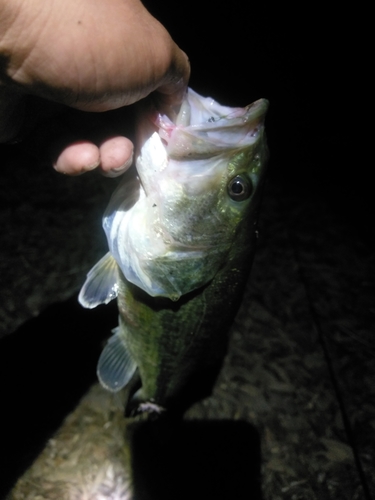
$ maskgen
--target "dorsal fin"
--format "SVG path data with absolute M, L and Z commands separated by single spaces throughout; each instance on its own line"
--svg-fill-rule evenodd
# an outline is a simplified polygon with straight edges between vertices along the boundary
M 109 339 L 99 359 L 97 369 L 97 374 L 101 384 L 106 389 L 115 393 L 125 387 L 132 377 L 137 367 L 135 362 L 126 347 L 124 340 L 121 336 L 120 326 L 113 330 L 114 335 Z
M 81 305 L 86 308 L 93 308 L 101 304 L 106 304 L 118 296 L 118 266 L 115 260 L 109 252 L 103 258 L 98 261 L 96 265 L 92 268 L 88 274 L 85 282 L 80 291 L 78 299 Z

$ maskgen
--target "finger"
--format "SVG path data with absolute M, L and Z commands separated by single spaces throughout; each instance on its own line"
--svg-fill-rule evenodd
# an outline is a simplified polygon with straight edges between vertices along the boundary
M 93 142 L 81 140 L 82 141 L 76 141 L 66 146 L 59 154 L 53 164 L 53 166 L 57 172 L 69 175 L 79 175 L 92 170 L 99 166 L 100 162 L 100 154 L 99 149 Z
M 132 163 L 133 143 L 128 137 L 132 137 L 133 121 L 133 111 L 128 108 L 123 108 L 118 110 L 99 114 L 82 112 L 66 109 L 64 114 L 60 114 L 56 117 L 57 121 L 53 119 L 41 126 L 37 139 L 33 134 L 33 139 L 39 143 L 39 150 L 44 150 L 45 155 L 52 163 L 56 171 L 70 175 L 79 175 L 99 167 L 102 174 L 108 176 L 117 176 L 124 172 Z M 51 131 L 46 141 L 46 128 Z
M 111 177 L 115 177 L 120 175 L 126 171 L 131 165 L 133 161 L 133 143 L 128 138 L 121 136 L 114 136 L 116 137 L 111 137 L 102 142 L 99 149 L 100 153 L 100 169 L 104 175 Z
M 133 160 L 133 145 L 131 141 L 124 137 L 119 136 L 117 137 L 112 137 L 104 141 L 99 147 L 89 141 L 76 141 L 66 146 L 59 154 L 53 165 L 57 172 L 73 176 L 80 175 L 99 167 L 104 176 L 115 177 L 120 175 L 126 171 L 131 165 Z

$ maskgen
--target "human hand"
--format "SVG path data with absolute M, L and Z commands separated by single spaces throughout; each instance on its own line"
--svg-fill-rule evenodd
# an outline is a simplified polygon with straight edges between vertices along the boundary
M 8 141 L 16 135 L 22 125 L 22 109 L 27 96 L 36 96 L 84 111 L 103 112 L 131 104 L 155 91 L 164 108 L 177 106 L 181 103 L 187 84 L 190 71 L 187 57 L 177 46 L 163 26 L 147 11 L 139 0 L 64 0 L 51 0 L 47 3 L 43 0 L 0 0 L 0 142 Z M 54 166 L 57 171 L 74 175 L 99 167 L 105 173 L 112 175 L 121 174 L 132 163 L 133 143 L 127 138 L 118 134 L 107 138 L 104 130 L 93 140 L 73 140 L 63 146 L 55 155 Z

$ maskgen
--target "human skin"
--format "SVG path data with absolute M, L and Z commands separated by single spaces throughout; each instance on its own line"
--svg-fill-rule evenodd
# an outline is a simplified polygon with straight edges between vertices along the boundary
M 190 70 L 186 54 L 179 49 L 166 30 L 145 8 L 139 0 L 48 0 L 0 0 L 0 142 L 8 141 L 17 134 L 22 124 L 22 110 L 26 96 L 36 96 L 87 112 L 103 112 L 129 105 L 154 92 L 159 106 L 164 108 L 165 112 L 180 104 L 187 86 Z M 54 167 L 59 172 L 76 175 L 97 167 L 107 174 L 113 175 L 120 174 L 130 166 L 133 152 L 133 143 L 122 135 L 113 135 L 107 138 L 104 129 L 95 140 L 72 140 L 55 154 Z

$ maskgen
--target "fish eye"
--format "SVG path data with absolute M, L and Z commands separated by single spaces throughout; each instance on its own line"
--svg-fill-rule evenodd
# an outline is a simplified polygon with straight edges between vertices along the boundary
M 253 186 L 251 180 L 243 175 L 238 175 L 229 182 L 228 187 L 228 193 L 232 200 L 237 201 L 242 201 L 250 197 L 253 190 Z

